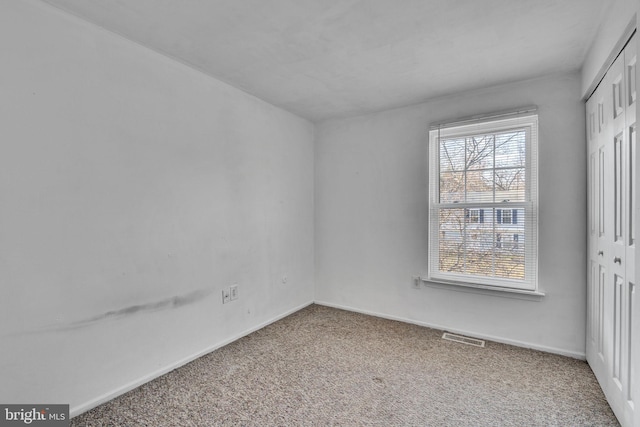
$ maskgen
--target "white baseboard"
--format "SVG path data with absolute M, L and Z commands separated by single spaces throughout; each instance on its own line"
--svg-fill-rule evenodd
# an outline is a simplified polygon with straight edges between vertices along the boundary
M 447 326 L 405 318 L 367 310 L 358 309 L 353 307 L 321 301 L 315 301 L 314 303 L 320 305 L 373 316 L 427 327 L 434 329 L 445 331 L 476 338 L 483 339 L 519 347 L 527 348 L 560 355 L 582 360 L 586 360 L 586 354 L 583 352 L 578 352 L 560 348 L 552 347 L 491 335 L 479 333 L 475 331 L 471 331 L 451 328 Z
M 169 372 L 185 365 L 192 361 L 233 342 L 251 333 L 263 328 L 308 306 L 314 303 L 312 301 L 301 305 L 249 329 L 211 346 L 197 353 L 182 359 L 122 386 L 110 392 L 104 394 L 83 404 L 70 408 L 70 417 L 72 418 L 111 400 Z

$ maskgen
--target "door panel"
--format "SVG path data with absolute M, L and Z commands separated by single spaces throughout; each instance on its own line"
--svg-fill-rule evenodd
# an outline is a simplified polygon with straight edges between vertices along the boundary
M 625 87 L 625 125 L 624 129 L 629 157 L 626 163 L 628 167 L 627 176 L 627 196 L 628 201 L 627 214 L 628 218 L 627 247 L 625 252 L 627 267 L 625 271 L 624 308 L 623 326 L 625 348 L 624 361 L 624 372 L 622 396 L 624 403 L 624 413 L 622 417 L 623 421 L 631 420 L 630 425 L 640 426 L 640 410 L 635 408 L 637 400 L 638 375 L 637 366 L 640 355 L 637 348 L 640 343 L 637 327 L 638 321 L 637 299 L 639 294 L 636 289 L 635 268 L 636 253 L 635 248 L 636 218 L 636 199 L 637 189 L 636 160 L 637 152 L 636 148 L 637 110 L 637 35 L 631 38 L 624 51 Z
M 590 273 L 591 291 L 588 296 L 590 321 L 588 322 L 589 334 L 591 338 L 587 343 L 587 357 L 594 371 L 599 379 L 607 377 L 606 358 L 607 347 L 605 343 L 607 326 L 605 320 L 605 303 L 608 279 L 608 266 L 606 260 L 612 254 L 607 232 L 611 229 L 610 220 L 613 216 L 609 213 L 611 205 L 608 200 L 614 193 L 607 189 L 612 187 L 607 182 L 613 179 L 613 174 L 609 173 L 609 155 L 607 151 L 612 147 L 605 144 L 608 131 L 606 116 L 605 89 L 600 87 L 587 103 L 587 117 L 591 118 L 588 124 L 590 170 L 589 211 L 589 255 L 591 268 Z

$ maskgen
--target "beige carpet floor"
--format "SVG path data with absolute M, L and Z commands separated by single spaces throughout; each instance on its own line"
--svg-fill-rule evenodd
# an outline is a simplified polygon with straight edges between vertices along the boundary
M 288 317 L 190 363 L 71 420 L 73 426 L 619 426 L 586 362 L 556 355 L 490 342 L 482 349 L 441 339 L 442 331 L 316 305 L 312 305 Z

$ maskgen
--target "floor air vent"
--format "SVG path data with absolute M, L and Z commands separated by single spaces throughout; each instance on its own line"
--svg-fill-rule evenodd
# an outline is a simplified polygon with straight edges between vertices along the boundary
M 485 347 L 485 341 L 483 340 L 457 335 L 446 332 L 442 335 L 442 339 L 448 340 L 460 343 L 474 346 L 479 347 Z

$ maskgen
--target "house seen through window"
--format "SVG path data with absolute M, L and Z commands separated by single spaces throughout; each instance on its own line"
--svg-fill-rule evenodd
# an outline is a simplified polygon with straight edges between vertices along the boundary
M 534 112 L 484 121 L 475 121 L 471 124 L 435 126 L 430 132 L 430 212 L 429 279 L 435 281 L 454 282 L 530 290 L 536 290 L 537 224 L 537 116 Z

